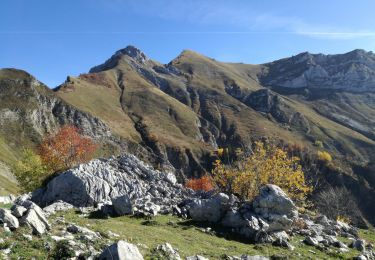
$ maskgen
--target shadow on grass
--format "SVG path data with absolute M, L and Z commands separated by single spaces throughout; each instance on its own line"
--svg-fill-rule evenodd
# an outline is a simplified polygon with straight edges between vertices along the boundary
M 229 240 L 240 242 L 246 244 L 255 244 L 250 239 L 238 234 L 233 232 L 230 228 L 226 228 L 219 225 L 205 222 L 199 222 L 191 220 L 184 220 L 180 221 L 165 224 L 175 227 L 179 227 L 183 230 L 187 230 L 193 228 L 199 230 L 203 233 L 210 235 L 215 236 Z M 139 215 L 128 216 L 135 219 L 144 220 L 139 224 L 146 226 L 160 226 L 165 225 L 162 223 L 158 222 L 156 218 L 151 216 Z M 120 217 L 113 215 L 110 216 L 106 214 L 99 210 L 89 213 L 88 218 L 91 219 L 108 219 L 109 217 L 113 218 Z M 79 211 L 76 212 L 79 213 Z
M 226 228 L 216 224 L 212 224 L 205 222 L 199 222 L 191 220 L 185 220 L 177 223 L 178 225 L 182 227 L 182 229 L 187 230 L 185 229 L 195 228 L 209 235 L 211 235 L 226 239 L 226 240 L 230 240 L 243 243 L 246 244 L 254 244 L 250 239 L 238 234 L 239 233 L 234 233 L 230 228 Z
M 106 214 L 104 214 L 101 210 L 98 210 L 90 212 L 87 218 L 90 219 L 107 219 L 110 217 Z M 81 213 L 78 211 L 76 211 L 76 213 Z

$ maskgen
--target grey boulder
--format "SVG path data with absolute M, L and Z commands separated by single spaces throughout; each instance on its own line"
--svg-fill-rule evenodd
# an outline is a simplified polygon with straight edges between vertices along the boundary
M 27 211 L 20 220 L 21 224 L 26 225 L 32 228 L 34 234 L 39 235 L 43 235 L 46 231 L 50 230 L 50 225 L 44 212 L 39 206 L 32 202 L 28 200 L 22 200 L 24 201 L 19 201 L 20 204 L 27 209 Z
M 178 252 L 173 248 L 171 244 L 167 243 L 163 243 L 165 244 L 158 245 L 156 249 L 156 252 L 160 255 L 158 255 L 161 259 L 176 260 L 181 260 L 181 258 Z
M 8 228 L 9 228 L 12 230 L 17 229 L 19 226 L 19 222 L 17 218 L 11 214 L 10 210 L 6 209 L 0 209 L 0 222 L 6 224 Z
M 133 214 L 133 206 L 131 201 L 128 195 L 126 194 L 123 195 L 112 199 L 112 203 L 115 213 L 120 216 Z
M 258 196 L 254 199 L 253 203 L 254 211 L 261 216 L 268 219 L 275 215 L 284 215 L 289 218 L 294 218 L 298 216 L 297 208 L 293 202 L 280 187 L 271 184 L 267 184 L 261 188 Z
M 47 216 L 54 214 L 59 211 L 66 211 L 74 208 L 74 206 L 70 204 L 63 201 L 58 201 L 51 204 L 48 206 L 43 208 L 44 213 L 45 212 Z
M 189 204 L 188 211 L 191 218 L 195 221 L 205 221 L 215 223 L 219 221 L 230 207 L 230 200 L 229 196 L 223 193 L 219 193 L 208 199 L 197 199 L 193 200 L 193 202 Z
M 136 246 L 132 244 L 126 242 L 122 240 L 118 241 L 118 242 L 111 245 L 104 249 L 104 250 L 100 255 L 98 259 L 101 260 L 143 260 L 143 257 Z
M 286 194 L 281 188 L 275 185 L 269 184 L 262 187 L 258 196 L 254 199 L 253 203 L 253 207 L 254 211 L 259 217 L 264 219 L 268 222 L 269 226 L 268 231 L 273 232 L 278 231 L 289 230 L 291 227 L 294 219 L 298 217 L 298 213 L 297 208 L 294 203 Z

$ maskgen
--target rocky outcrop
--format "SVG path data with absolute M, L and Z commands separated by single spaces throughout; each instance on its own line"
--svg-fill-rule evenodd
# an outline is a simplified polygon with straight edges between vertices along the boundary
M 261 82 L 267 86 L 293 88 L 306 88 L 329 89 L 342 89 L 355 92 L 374 91 L 375 85 L 375 54 L 372 52 L 367 52 L 363 50 L 355 50 L 344 54 L 334 55 L 313 54 L 305 52 L 292 57 L 279 60 L 270 63 L 264 64 L 268 71 L 259 77 Z
M 127 242 L 121 240 L 116 243 L 115 243 L 108 247 L 103 250 L 98 259 L 101 260 L 141 260 L 145 259 L 143 257 L 136 246 Z
M 261 188 L 260 194 L 256 197 L 252 203 L 246 202 L 241 204 L 234 196 L 230 196 L 220 193 L 207 198 L 196 199 L 186 202 L 184 208 L 188 214 L 194 221 L 207 222 L 218 224 L 230 229 L 234 232 L 255 242 L 273 242 L 278 241 L 278 245 L 289 247 L 287 236 L 281 236 L 281 231 L 290 231 L 293 222 L 298 216 L 298 211 L 292 200 L 277 186 L 273 185 L 267 185 Z
M 260 189 L 260 193 L 253 202 L 253 207 L 256 214 L 260 216 L 264 219 L 269 223 L 268 231 L 272 232 L 276 231 L 280 231 L 287 230 L 291 227 L 293 220 L 298 217 L 298 212 L 296 207 L 292 200 L 277 186 L 269 184 L 264 186 Z
M 197 199 L 192 202 L 188 204 L 188 211 L 191 218 L 196 221 L 202 221 L 214 223 L 218 222 L 223 216 L 230 207 L 233 202 L 231 203 L 229 196 L 223 193 L 219 193 L 208 199 Z
M 293 128 L 297 130 L 301 130 L 307 134 L 310 130 L 310 124 L 309 122 L 302 113 L 298 112 L 287 104 L 288 102 L 280 95 L 268 89 L 262 89 L 251 93 L 243 99 L 244 103 L 255 110 L 266 114 L 272 116 L 276 121 L 280 123 L 289 125 Z
M 101 203 L 110 204 L 114 203 L 114 207 L 116 212 L 121 215 L 133 212 L 138 213 L 153 214 L 156 212 L 167 214 L 173 212 L 173 206 L 178 204 L 183 200 L 192 195 L 192 191 L 187 190 L 177 183 L 175 177 L 170 173 L 165 173 L 155 170 L 132 155 L 125 155 L 115 158 L 93 160 L 86 164 L 79 165 L 79 166 L 61 174 L 49 182 L 45 188 L 34 193 L 32 199 L 40 205 L 48 205 L 59 200 L 69 203 L 77 207 L 96 206 Z
M 29 135 L 33 134 L 40 137 L 55 130 L 59 127 L 65 124 L 71 124 L 76 126 L 82 130 L 84 134 L 88 135 L 95 138 L 107 138 L 112 134 L 104 122 L 98 119 L 69 105 L 60 99 L 46 86 L 27 73 L 23 71 L 12 69 L 2 69 L 0 73 L 3 76 L 0 81 L 0 91 L 1 89 L 0 99 L 3 104 L 0 108 L 0 124 L 2 127 L 2 131 L 6 130 L 9 125 L 19 124 L 24 126 L 27 130 L 24 134 Z M 22 102 L 22 106 L 17 105 Z

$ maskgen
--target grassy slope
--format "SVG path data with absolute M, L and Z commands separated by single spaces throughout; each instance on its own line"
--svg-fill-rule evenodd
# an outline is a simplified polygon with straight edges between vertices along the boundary
M 292 98 L 284 97 L 286 103 L 296 111 L 301 112 L 312 124 L 310 138 L 306 138 L 303 134 L 295 132 L 293 133 L 283 131 L 278 125 L 272 124 L 250 109 L 242 109 L 238 115 L 231 116 L 242 131 L 242 136 L 246 136 L 247 133 L 274 136 L 284 139 L 292 143 L 304 142 L 306 146 L 310 146 L 314 140 L 321 140 L 326 143 L 328 148 L 335 152 L 340 152 L 335 148 L 335 144 L 340 143 L 345 151 L 362 159 L 370 159 L 363 156 L 370 153 L 370 149 L 375 145 L 375 142 L 361 134 L 331 120 L 319 114 L 308 104 Z M 239 85 L 242 90 L 249 91 L 253 91 L 263 87 L 259 85 L 256 79 L 257 74 L 263 69 L 261 65 L 253 65 L 217 62 L 201 55 L 187 50 L 174 61 L 174 65 L 185 71 L 193 68 L 193 73 L 198 76 L 192 80 L 195 84 L 203 89 L 208 87 L 220 92 L 224 98 L 224 102 L 228 102 L 240 106 L 240 102 L 224 94 L 223 78 L 232 78 Z
M 355 131 L 335 122 L 316 112 L 311 104 L 292 97 L 284 97 L 287 104 L 294 110 L 302 113 L 310 121 L 311 129 L 310 134 L 287 130 L 258 113 L 226 93 L 224 83 L 226 81 L 235 82 L 243 92 L 248 93 L 262 88 L 256 77 L 266 68 L 261 65 L 251 65 L 235 63 L 222 63 L 191 51 L 185 51 L 171 63 L 190 76 L 186 84 L 200 93 L 206 93 L 215 104 L 212 109 L 217 109 L 229 122 L 236 125 L 237 131 L 244 140 L 258 136 L 269 136 L 283 139 L 291 143 L 302 143 L 306 146 L 315 149 L 312 145 L 315 140 L 321 140 L 330 151 L 338 155 L 347 153 L 361 159 L 368 160 L 368 155 L 375 144 L 372 140 Z M 120 62 L 116 68 L 103 73 L 107 82 L 111 83 L 111 88 L 80 79 L 76 79 L 74 84 L 61 89 L 58 93 L 64 100 L 73 105 L 103 119 L 120 135 L 134 141 L 139 142 L 140 138 L 129 116 L 135 114 L 142 117 L 142 121 L 152 133 L 156 135 L 160 142 L 173 146 L 185 147 L 196 150 L 208 147 L 202 143 L 197 141 L 195 136 L 199 131 L 195 125 L 201 108 L 190 108 L 159 89 L 140 75 L 125 62 Z M 185 91 L 184 77 L 176 77 L 164 75 L 173 89 L 177 91 Z M 117 70 L 122 71 L 124 75 L 122 79 L 125 87 L 123 93 L 116 77 Z M 177 116 L 171 115 L 170 111 L 174 112 Z M 161 65 L 155 62 L 149 61 L 154 64 Z
M 334 249 L 327 251 L 320 251 L 310 246 L 304 245 L 301 241 L 304 237 L 297 236 L 293 237 L 291 243 L 296 247 L 294 251 L 268 245 L 259 245 L 249 244 L 245 242 L 208 234 L 204 232 L 195 224 L 185 220 L 179 219 L 173 216 L 159 216 L 150 221 L 141 218 L 127 217 L 122 217 L 106 219 L 83 217 L 72 211 L 64 214 L 59 213 L 52 217 L 49 221 L 55 223 L 51 232 L 49 233 L 58 235 L 60 231 L 64 229 L 64 225 L 53 222 L 54 217 L 63 216 L 68 223 L 75 223 L 82 226 L 86 226 L 92 230 L 97 231 L 104 235 L 111 231 L 121 236 L 112 240 L 123 239 L 135 244 L 142 244 L 138 247 L 146 259 L 152 259 L 152 249 L 159 244 L 167 242 L 177 249 L 182 257 L 198 254 L 202 255 L 210 259 L 219 259 L 224 255 L 240 255 L 244 254 L 269 256 L 276 255 L 290 257 L 287 259 L 330 259 L 334 258 L 351 259 L 355 256 L 360 255 L 358 251 L 352 249 L 347 253 L 343 254 Z M 54 242 L 46 235 L 38 239 L 34 237 L 33 242 L 29 242 L 22 237 L 21 233 L 28 233 L 22 228 L 7 238 L 16 244 L 11 254 L 12 257 L 21 256 L 28 258 L 34 256 L 38 259 L 42 259 L 46 257 L 48 253 L 44 248 L 43 243 L 48 241 L 52 246 Z M 361 231 L 362 236 L 369 241 L 374 241 L 375 233 L 371 230 Z M 94 246 L 99 249 L 105 246 L 103 240 Z M 10 235 L 0 232 L 0 238 Z M 348 243 L 348 239 L 340 238 L 343 242 Z
M 142 118 L 142 123 L 147 126 L 150 132 L 156 135 L 160 142 L 175 146 L 185 147 L 195 150 L 203 145 L 195 139 L 199 129 L 195 126 L 198 118 L 188 107 L 154 86 L 136 73 L 130 68 L 128 64 L 120 64 L 118 68 L 124 72 L 123 80 L 125 85 L 124 92 L 121 91 L 119 84 L 114 83 L 112 88 L 88 83 L 81 79 L 74 79 L 74 85 L 68 83 L 56 93 L 62 98 L 70 104 L 94 115 L 102 119 L 118 134 L 127 139 L 138 142 L 140 141 L 140 134 L 135 130 L 134 123 L 129 116 L 135 115 L 134 120 L 136 121 Z M 108 82 L 117 82 L 114 71 L 105 71 L 105 77 Z
M 13 165 L 19 157 L 23 147 L 32 147 L 33 143 L 32 140 L 36 140 L 38 138 L 36 133 L 31 129 L 27 123 L 20 124 L 19 121 L 11 121 L 11 120 L 4 123 L 0 129 L 0 195 L 7 195 L 10 193 L 14 194 L 18 192 L 18 188 L 15 180 L 9 170 L 9 166 Z M 23 84 L 21 80 L 30 80 L 31 76 L 24 71 L 12 69 L 0 69 L 0 80 L 6 80 L 0 83 L 0 110 L 32 111 L 37 105 L 32 97 L 34 95 L 31 89 L 27 87 L 27 84 Z M 36 86 L 37 90 L 45 95 L 53 95 L 52 91 L 43 86 Z M 9 83 L 9 79 L 14 80 L 18 80 L 18 83 Z M 4 166 L 5 163 L 8 166 Z

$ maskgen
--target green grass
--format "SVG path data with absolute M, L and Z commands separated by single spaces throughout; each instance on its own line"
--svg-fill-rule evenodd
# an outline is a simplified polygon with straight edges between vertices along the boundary
M 180 255 L 184 257 L 198 254 L 206 257 L 210 259 L 219 259 L 225 255 L 236 256 L 244 254 L 271 256 L 273 255 L 286 256 L 290 259 L 306 259 L 310 258 L 317 259 L 321 259 L 340 258 L 349 259 L 359 254 L 354 250 L 344 254 L 340 253 L 334 248 L 329 251 L 324 252 L 309 246 L 302 244 L 303 237 L 297 236 L 293 237 L 291 243 L 297 248 L 293 251 L 282 248 L 269 245 L 257 245 L 234 239 L 230 237 L 222 237 L 205 233 L 198 228 L 196 223 L 180 219 L 174 216 L 158 216 L 149 221 L 142 218 L 128 217 L 129 216 L 105 219 L 95 218 L 83 218 L 74 212 L 70 212 L 64 216 L 67 221 L 76 223 L 83 226 L 87 226 L 91 229 L 99 232 L 105 235 L 109 230 L 120 235 L 120 238 L 135 244 L 141 243 L 147 247 L 139 247 L 142 253 L 148 258 L 152 258 L 152 250 L 158 245 L 167 242 L 179 250 Z M 316 254 L 311 253 L 312 249 Z
M 210 259 L 222 259 L 225 255 L 234 256 L 246 255 L 280 256 L 287 257 L 287 259 L 351 259 L 360 253 L 353 249 L 346 253 L 341 253 L 335 248 L 331 248 L 326 251 L 322 251 L 316 248 L 302 244 L 303 237 L 299 236 L 295 236 L 291 238 L 291 243 L 296 249 L 293 251 L 267 244 L 252 244 L 229 235 L 220 235 L 223 230 L 212 228 L 219 233 L 216 236 L 202 231 L 203 226 L 198 223 L 192 223 L 191 221 L 180 219 L 174 216 L 160 216 L 150 219 L 131 217 L 128 216 L 104 219 L 98 214 L 94 214 L 88 217 L 83 217 L 73 210 L 63 213 L 58 213 L 50 217 L 49 221 L 53 224 L 52 229 L 49 233 L 40 237 L 33 237 L 32 242 L 25 239 L 22 234 L 27 234 L 31 232 L 23 226 L 13 233 L 2 232 L 0 227 L 0 238 L 6 238 L 6 243 L 0 247 L 13 244 L 10 255 L 11 259 L 19 257 L 26 259 L 34 257 L 37 259 L 46 259 L 51 253 L 44 245 L 48 243 L 52 250 L 56 243 L 49 237 L 52 235 L 59 235 L 60 231 L 65 230 L 66 225 L 55 221 L 56 217 L 64 216 L 67 223 L 74 223 L 98 232 L 102 235 L 102 239 L 96 241 L 86 242 L 91 244 L 96 250 L 100 251 L 107 245 L 117 240 L 122 239 L 137 245 L 145 259 L 155 259 L 154 250 L 157 245 L 168 242 L 184 257 L 198 254 L 206 257 Z M 371 230 L 360 230 L 361 237 L 370 242 L 375 241 L 375 232 Z M 109 237 L 108 230 L 117 233 L 120 237 Z M 340 238 L 341 241 L 348 243 L 348 239 Z

